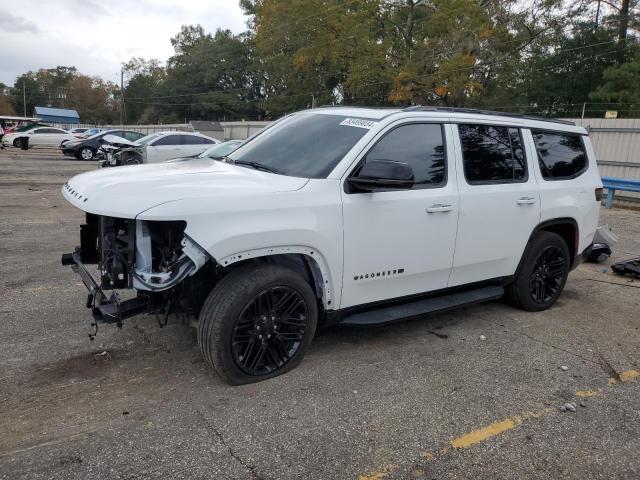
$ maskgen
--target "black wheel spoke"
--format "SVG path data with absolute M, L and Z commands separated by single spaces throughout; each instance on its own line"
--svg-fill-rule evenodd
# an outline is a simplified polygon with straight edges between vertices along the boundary
M 536 258 L 529 282 L 529 289 L 531 297 L 538 303 L 545 303 L 552 299 L 559 291 L 563 280 L 566 274 L 568 265 L 563 253 L 558 247 L 552 245 L 546 247 Z
M 239 316 L 233 329 L 231 343 L 233 356 L 236 363 L 245 373 L 256 376 L 269 374 L 281 368 L 295 356 L 300 349 L 307 332 L 308 310 L 303 297 L 298 291 L 289 287 L 279 286 L 269 288 L 255 296 L 245 307 Z

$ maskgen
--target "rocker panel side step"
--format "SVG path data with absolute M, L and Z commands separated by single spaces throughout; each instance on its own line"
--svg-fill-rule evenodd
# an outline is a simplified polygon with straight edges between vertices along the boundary
M 420 315 L 445 311 L 465 306 L 498 299 L 504 296 L 504 288 L 500 286 L 487 286 L 480 288 L 438 296 L 397 305 L 382 307 L 378 309 L 348 314 L 338 324 L 355 326 L 374 325 L 381 325 Z

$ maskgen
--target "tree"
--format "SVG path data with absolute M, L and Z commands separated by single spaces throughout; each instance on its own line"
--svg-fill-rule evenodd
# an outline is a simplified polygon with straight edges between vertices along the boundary
M 5 84 L 0 82 L 0 115 L 9 115 L 7 116 L 15 115 L 15 111 L 13 107 L 9 93 L 9 88 Z

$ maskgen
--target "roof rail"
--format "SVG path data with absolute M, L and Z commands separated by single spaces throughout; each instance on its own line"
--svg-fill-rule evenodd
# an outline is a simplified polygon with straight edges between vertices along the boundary
M 539 116 L 518 114 L 512 113 L 478 109 L 468 108 L 442 107 L 435 106 L 411 106 L 402 110 L 404 111 L 445 112 L 458 113 L 479 114 L 486 115 L 499 116 L 532 120 L 569 125 L 576 125 L 572 121 L 556 119 L 551 119 Z

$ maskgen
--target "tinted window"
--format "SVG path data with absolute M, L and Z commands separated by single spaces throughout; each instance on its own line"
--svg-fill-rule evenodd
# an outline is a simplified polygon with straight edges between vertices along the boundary
M 571 178 L 577 175 L 586 169 L 587 163 L 587 156 L 581 136 L 576 134 L 557 133 L 531 130 L 532 132 L 538 155 L 540 167 L 543 178 L 548 179 L 554 179 Z
M 143 137 L 143 134 L 136 132 L 126 131 L 121 135 L 125 138 L 131 141 L 135 141 Z
M 499 183 L 515 181 L 525 181 L 527 177 L 525 161 L 519 129 L 486 125 L 458 125 L 461 142 L 465 177 L 469 183 Z
M 168 135 L 159 139 L 153 143 L 153 147 L 154 146 L 179 145 L 182 144 L 182 139 L 183 135 Z
M 440 124 L 410 124 L 393 129 L 387 134 L 367 153 L 365 161 L 378 160 L 388 160 L 406 163 L 413 168 L 416 185 L 440 185 L 445 179 L 445 165 L 444 146 L 442 128 Z
M 307 178 L 325 178 L 345 155 L 369 130 L 369 124 L 375 125 L 375 121 L 370 120 L 349 118 L 339 115 L 304 112 L 292 115 L 280 121 L 234 151 L 230 157 L 237 162 L 255 162 L 285 175 Z
M 50 134 L 67 133 L 67 132 L 53 128 L 43 128 L 35 130 L 34 129 L 34 133 L 39 134 Z
M 196 145 L 209 144 L 213 143 L 212 141 L 206 138 L 201 137 L 197 136 L 185 135 L 184 138 L 184 144 L 189 145 Z

